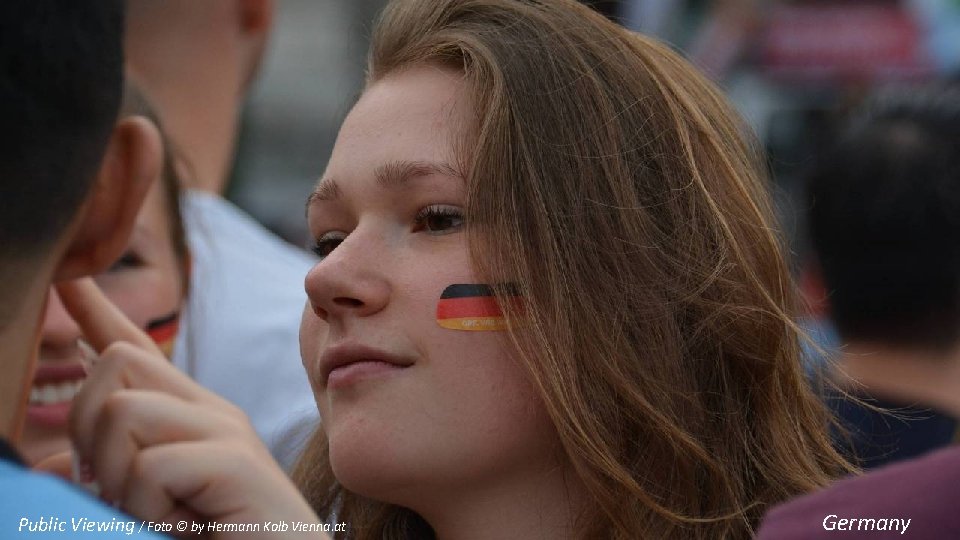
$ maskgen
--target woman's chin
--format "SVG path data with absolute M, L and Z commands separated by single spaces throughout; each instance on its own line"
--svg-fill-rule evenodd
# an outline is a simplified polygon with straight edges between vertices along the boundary
M 332 471 L 340 484 L 353 493 L 378 500 L 382 500 L 385 487 L 398 472 L 396 465 L 391 466 L 383 456 L 374 451 L 338 449 L 338 445 L 331 444 L 330 459 Z
M 411 491 L 423 486 L 423 482 L 430 480 L 415 473 L 421 468 L 403 458 L 404 454 L 397 451 L 399 446 L 370 441 L 365 441 L 360 437 L 351 437 L 349 441 L 333 439 L 330 444 L 330 462 L 332 471 L 340 484 L 349 491 L 358 495 L 379 501 L 402 505 L 406 503 Z

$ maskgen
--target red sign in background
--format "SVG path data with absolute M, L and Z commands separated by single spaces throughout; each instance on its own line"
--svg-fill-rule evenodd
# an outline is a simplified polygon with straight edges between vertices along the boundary
M 783 6 L 772 9 L 760 41 L 760 60 L 764 71 L 774 77 L 796 80 L 849 80 L 866 81 L 890 79 L 912 79 L 926 77 L 933 73 L 933 65 L 924 46 L 922 30 L 908 12 L 893 6 L 870 5 L 848 6 Z

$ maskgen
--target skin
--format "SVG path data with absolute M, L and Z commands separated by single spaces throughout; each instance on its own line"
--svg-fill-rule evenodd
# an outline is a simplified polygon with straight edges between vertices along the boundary
M 130 241 L 122 257 L 96 280 L 108 298 L 140 328 L 145 328 L 149 322 L 178 310 L 183 298 L 184 292 L 180 269 L 182 262 L 177 257 L 169 231 L 170 223 L 169 209 L 162 183 L 157 179 L 150 190 L 136 221 Z M 37 377 L 65 367 L 77 369 L 76 377 L 69 381 L 79 383 L 84 379 L 80 372 L 82 355 L 77 340 L 82 337 L 79 327 L 66 311 L 55 290 L 48 295 L 41 336 Z M 67 430 L 67 406 L 59 407 L 56 415 L 43 415 L 44 411 L 54 407 L 31 405 L 27 410 L 21 449 L 28 462 L 37 463 L 55 454 L 69 450 L 70 446 Z M 35 379 L 34 389 L 39 390 L 54 383 Z
M 960 396 L 957 391 L 960 386 L 960 346 L 941 353 L 894 346 L 877 342 L 851 341 L 844 344 L 842 352 L 837 358 L 833 371 L 836 380 L 850 391 L 870 394 L 903 403 L 913 403 L 930 406 L 955 416 L 960 416 Z
M 865 393 L 904 403 L 924 404 L 960 418 L 960 395 L 957 391 L 960 386 L 960 344 L 947 351 L 935 351 L 868 340 L 846 340 L 834 361 L 831 371 L 836 381 L 849 391 L 856 393 Z M 815 262 L 808 262 L 801 279 L 804 294 L 818 316 L 827 319 L 830 315 L 830 298 L 819 267 Z
M 562 458 L 556 432 L 516 360 L 504 333 L 455 331 L 441 328 L 436 321 L 436 305 L 444 288 L 453 283 L 482 283 L 472 268 L 462 217 L 466 194 L 465 180 L 456 174 L 454 146 L 472 113 L 459 73 L 423 65 L 386 77 L 368 89 L 343 123 L 325 175 L 308 203 L 308 222 L 322 260 L 307 274 L 306 285 L 309 302 L 301 327 L 301 354 L 313 387 L 330 446 L 331 465 L 339 481 L 349 489 L 372 498 L 408 507 L 423 515 L 442 538 L 496 538 L 505 529 L 522 538 L 561 538 L 569 535 L 578 487 Z M 355 377 L 349 384 L 327 385 L 321 355 L 345 344 L 363 344 L 394 355 L 410 366 Z M 438 170 L 384 186 L 378 179 L 378 169 L 396 162 L 439 163 Z M 506 529 L 488 527 L 491 515 Z M 444 215 L 424 215 L 430 209 L 443 209 Z
M 238 116 L 247 90 L 264 52 L 273 18 L 273 0 L 128 0 L 125 39 L 128 76 L 144 94 L 160 116 L 166 133 L 182 154 L 181 176 L 191 182 L 191 187 L 219 194 L 225 189 L 230 172 L 239 124 Z

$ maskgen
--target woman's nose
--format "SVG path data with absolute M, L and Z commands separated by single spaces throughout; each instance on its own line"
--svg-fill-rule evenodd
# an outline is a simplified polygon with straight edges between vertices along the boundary
M 333 318 L 352 316 L 360 317 L 369 316 L 382 310 L 389 302 L 391 287 L 388 270 L 389 249 L 375 235 L 356 230 L 309 271 L 305 280 L 305 288 L 312 309 L 317 316 L 328 322 Z

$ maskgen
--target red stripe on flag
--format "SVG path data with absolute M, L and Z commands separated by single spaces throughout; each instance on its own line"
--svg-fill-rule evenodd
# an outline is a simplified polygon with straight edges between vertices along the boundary
M 147 330 L 146 333 L 152 338 L 154 342 L 160 344 L 173 338 L 177 334 L 179 326 L 179 319 L 174 319 L 165 324 Z
M 437 310 L 437 320 L 441 319 L 471 317 L 503 317 L 502 311 L 495 297 L 464 297 L 458 298 L 441 299 L 438 303 Z

